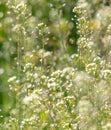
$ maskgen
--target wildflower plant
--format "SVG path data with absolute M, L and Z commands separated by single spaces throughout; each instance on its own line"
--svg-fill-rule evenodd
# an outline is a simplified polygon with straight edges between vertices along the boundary
M 10 43 L 10 51 L 13 50 L 11 54 L 14 61 L 13 64 L 13 75 L 8 80 L 9 89 L 8 93 L 13 101 L 7 115 L 0 116 L 1 123 L 0 125 L 0 129 L 11 130 L 90 130 L 105 130 L 111 128 L 111 90 L 110 86 L 111 84 L 110 77 L 111 79 L 110 60 L 110 51 L 105 44 L 111 45 L 107 38 L 110 38 L 110 14 L 104 16 L 98 6 L 97 11 L 93 17 L 90 10 L 92 9 L 89 1 L 85 0 L 74 1 L 73 9 L 71 1 L 57 1 L 53 0 L 48 2 L 44 0 L 38 1 L 33 0 L 33 1 L 24 0 L 24 1 L 11 0 L 6 2 L 8 12 L 4 21 L 7 34 L 8 43 Z M 70 7 L 71 9 L 71 17 L 73 13 L 72 21 L 66 14 Z M 48 11 L 44 11 L 44 5 Z M 3 109 L 0 109 L 0 114 L 2 113 Z M 107 39 L 106 44 L 103 38 Z M 99 47 L 102 41 L 103 46 Z M 103 34 L 103 29 L 107 35 Z M 106 12 L 110 9 L 107 7 Z M 99 39 L 100 35 L 104 36 Z M 35 10 L 36 4 L 38 8 Z M 95 2 L 92 4 L 99 4 Z M 104 18 L 102 22 L 99 21 Z M 73 45 L 71 47 L 69 42 Z M 6 22 L 7 18 L 9 22 Z M 94 36 L 98 35 L 98 37 Z

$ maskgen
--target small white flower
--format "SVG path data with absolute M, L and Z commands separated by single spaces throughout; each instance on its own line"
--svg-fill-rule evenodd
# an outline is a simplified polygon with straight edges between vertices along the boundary
M 38 26 L 40 28 L 44 26 L 44 23 L 39 23 Z
M 111 70 L 105 70 L 101 71 L 102 76 L 106 79 L 111 77 Z
M 0 68 L 0 75 L 4 73 L 4 69 L 2 68 Z
M 36 73 L 33 74 L 34 79 L 38 78 L 38 74 Z
M 39 98 L 38 97 L 37 94 L 33 93 L 31 95 L 27 96 L 23 99 L 23 104 L 28 104 L 34 100 Z
M 108 123 L 101 128 L 104 130 L 111 130 L 111 122 L 107 122 Z
M 56 87 L 56 82 L 51 82 L 53 83 L 48 83 L 48 88 L 52 87 Z
M 8 82 L 16 81 L 14 80 L 16 80 L 16 76 L 14 76 L 10 78 L 9 77 Z

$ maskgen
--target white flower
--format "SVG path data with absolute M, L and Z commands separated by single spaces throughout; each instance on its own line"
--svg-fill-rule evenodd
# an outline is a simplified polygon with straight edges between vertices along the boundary
M 48 88 L 52 87 L 56 87 L 56 82 L 51 82 L 53 83 L 48 83 Z
M 2 68 L 0 68 L 0 75 L 4 73 L 4 69 Z
M 104 130 L 111 130 L 111 122 L 107 122 L 107 124 L 106 124 L 101 128 Z
M 10 78 L 9 77 L 8 82 L 16 81 L 14 80 L 16 80 L 16 76 L 14 76 Z
M 44 23 L 39 23 L 38 26 L 40 28 L 44 26 Z
M 39 98 L 37 94 L 33 93 L 31 94 L 30 95 L 25 97 L 23 100 L 23 104 L 28 104 L 34 100 Z
M 38 74 L 36 73 L 33 74 L 34 79 L 37 79 L 38 78 Z
M 102 70 L 101 72 L 102 76 L 106 79 L 111 77 L 111 70 Z
M 83 98 L 78 102 L 78 106 L 79 114 L 84 117 L 85 115 L 86 117 L 89 113 L 90 111 L 91 113 L 92 106 L 90 102 L 87 98 L 88 97 L 83 96 L 85 97 L 81 97 Z

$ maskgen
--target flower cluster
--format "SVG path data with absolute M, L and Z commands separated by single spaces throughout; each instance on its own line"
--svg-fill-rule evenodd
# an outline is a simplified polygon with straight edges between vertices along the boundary
M 4 34 L 4 41 L 1 35 L 0 37 L 0 55 L 1 64 L 7 61 L 8 62 L 3 68 L 0 64 L 0 81 L 0 85 L 9 85 L 8 90 L 8 98 L 4 100 L 5 105 L 1 106 L 1 101 L 0 104 L 0 125 L 0 129 L 7 130 L 106 130 L 111 129 L 111 77 L 111 64 L 110 60 L 111 56 L 110 46 L 111 42 L 111 22 L 110 7 L 103 5 L 98 1 L 79 0 L 77 1 L 67 0 L 56 1 L 58 0 L 49 1 L 43 0 L 39 1 L 33 0 L 32 1 L 26 0 L 9 0 L 4 2 L 0 2 L 1 7 L 1 3 L 5 5 L 7 10 L 6 14 L 3 17 L 0 11 L 0 18 L 4 19 L 0 25 L 0 34 L 1 34 L 1 30 L 6 30 L 6 34 Z M 5 97 L 0 95 L 1 100 Z M 9 79 L 5 83 L 8 75 Z M 11 64 L 10 68 L 7 64 Z M 11 98 L 12 102 L 8 102 Z M 4 29 L 1 24 L 4 24 Z M 4 53 L 8 51 L 10 53 Z M 3 91 L 1 95 L 4 95 Z M 1 51 L 2 47 L 3 51 Z

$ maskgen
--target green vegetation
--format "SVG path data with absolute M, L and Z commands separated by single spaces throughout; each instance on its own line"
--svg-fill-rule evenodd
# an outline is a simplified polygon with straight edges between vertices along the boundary
M 0 3 L 0 130 L 111 130 L 111 12 L 110 0 L 98 0 L 24 0 L 2 0 Z

